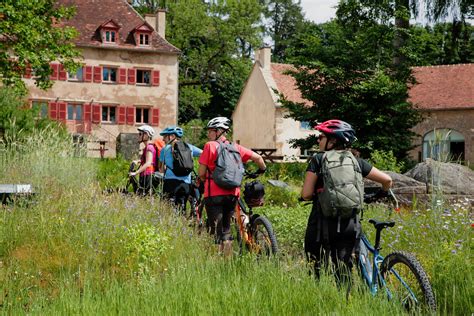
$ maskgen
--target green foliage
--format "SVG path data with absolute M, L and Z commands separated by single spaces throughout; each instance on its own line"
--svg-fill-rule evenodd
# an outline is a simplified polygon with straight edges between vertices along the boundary
M 185 124 L 181 126 L 184 132 L 183 140 L 194 145 L 197 147 L 202 149 L 207 141 L 207 136 L 206 129 L 204 129 L 204 125 L 205 127 L 207 122 L 198 119 L 194 119 Z
M 385 152 L 383 151 L 376 150 L 371 153 L 370 160 L 371 164 L 380 170 L 389 171 L 400 173 L 404 170 L 404 162 L 398 162 L 392 151 Z
M 31 135 L 36 131 L 48 128 L 55 128 L 62 131 L 64 129 L 56 123 L 44 118 L 40 118 L 39 109 L 30 108 L 23 96 L 17 94 L 14 90 L 3 87 L 0 87 L 0 140 L 6 144 L 9 144 L 21 141 Z
M 233 1 L 219 1 L 205 2 L 197 0 L 168 2 L 167 29 L 166 39 L 182 50 L 182 57 L 180 61 L 180 69 L 179 122 L 184 123 L 196 118 L 206 118 L 218 115 L 230 116 L 241 91 L 244 82 L 249 74 L 251 65 L 250 55 L 253 48 L 261 44 L 261 34 L 260 17 L 262 8 L 257 0 Z
M 7 86 L 12 86 L 18 93 L 26 94 L 26 87 L 22 79 L 28 67 L 32 69 L 37 87 L 48 89 L 52 84 L 49 78 L 51 71 L 49 63 L 55 60 L 63 63 L 68 70 L 74 70 L 79 64 L 73 60 L 79 56 L 79 52 L 75 48 L 71 41 L 78 33 L 71 27 L 55 27 L 55 23 L 71 17 L 75 9 L 55 6 L 56 0 L 39 0 L 35 1 L 23 0 L 3 0 L 0 5 L 0 72 L 3 84 Z
M 118 158 L 112 159 L 102 159 L 98 160 L 97 179 L 102 189 L 115 189 L 124 187 L 126 185 L 129 168 L 131 162 L 126 160 L 121 156 L 116 157 Z

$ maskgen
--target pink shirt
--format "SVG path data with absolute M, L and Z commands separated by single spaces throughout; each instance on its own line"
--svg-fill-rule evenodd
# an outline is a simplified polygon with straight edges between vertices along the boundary
M 140 161 L 142 166 L 143 165 L 146 163 L 146 156 L 147 152 L 151 152 L 152 154 L 152 165 L 148 167 L 146 167 L 148 168 L 139 175 L 141 176 L 145 176 L 153 174 L 155 170 L 156 160 L 156 149 L 154 145 L 150 143 L 144 148 Z
M 224 189 L 216 185 L 212 178 L 210 180 L 210 196 L 209 193 L 209 178 L 212 173 L 215 169 L 215 163 L 217 156 L 219 145 L 218 141 L 210 141 L 205 144 L 202 153 L 199 160 L 200 164 L 207 166 L 208 170 L 206 176 L 206 180 L 204 184 L 204 197 L 212 196 L 229 195 L 240 196 L 240 187 L 232 189 Z M 234 145 L 240 153 L 243 163 L 245 163 L 249 160 L 253 153 L 251 150 L 239 145 L 234 143 Z M 224 137 L 222 141 L 228 142 Z

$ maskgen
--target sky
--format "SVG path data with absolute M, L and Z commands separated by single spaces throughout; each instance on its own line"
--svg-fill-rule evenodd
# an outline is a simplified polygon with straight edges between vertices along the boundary
M 330 19 L 335 17 L 336 8 L 334 7 L 338 4 L 338 0 L 301 0 L 301 3 L 306 19 L 313 21 L 317 23 L 322 23 L 330 20 Z

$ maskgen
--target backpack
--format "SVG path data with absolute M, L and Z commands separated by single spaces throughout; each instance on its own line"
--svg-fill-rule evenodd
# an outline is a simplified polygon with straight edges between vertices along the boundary
M 218 141 L 219 145 L 217 156 L 215 163 L 216 167 L 212 174 L 212 178 L 217 185 L 222 188 L 227 189 L 233 189 L 237 187 L 240 187 L 242 182 L 244 173 L 244 169 L 241 156 L 239 150 L 231 143 L 225 143 L 221 141 Z
M 173 158 L 173 165 L 172 172 L 177 176 L 187 176 L 193 171 L 194 167 L 194 163 L 192 153 L 192 151 L 188 145 L 188 144 L 182 141 L 176 141 L 173 146 L 172 154 Z
M 159 169 L 160 155 L 162 148 L 166 145 L 163 140 L 160 139 L 156 139 L 153 144 L 153 145 L 155 148 L 155 167 L 155 171 L 158 171 Z
M 321 208 L 323 216 L 328 217 L 350 218 L 358 214 L 363 207 L 364 184 L 360 166 L 353 154 L 347 150 L 342 151 L 332 150 L 324 153 L 322 159 L 321 173 L 323 178 L 324 186 L 321 190 L 318 190 L 318 198 Z

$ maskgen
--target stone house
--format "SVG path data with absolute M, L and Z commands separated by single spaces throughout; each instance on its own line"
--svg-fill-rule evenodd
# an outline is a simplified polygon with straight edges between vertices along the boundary
M 57 0 L 58 5 L 76 7 L 76 15 L 62 24 L 76 28 L 79 34 L 74 43 L 82 54 L 82 67 L 75 73 L 67 73 L 61 64 L 57 62 L 51 63 L 53 87 L 45 92 L 36 87 L 31 77 L 35 75 L 28 72 L 25 78 L 32 106 L 40 108 L 41 115 L 63 122 L 76 139 L 87 139 L 87 146 L 90 156 L 99 156 L 114 157 L 116 153 L 116 139 L 120 133 L 136 133 L 136 127 L 145 123 L 154 126 L 157 132 L 166 126 L 177 123 L 178 83 L 178 60 L 179 50 L 165 40 L 165 11 L 159 11 L 154 15 L 140 16 L 126 0 Z
M 415 147 L 410 153 L 411 157 L 418 161 L 424 161 L 427 157 L 445 161 L 450 160 L 463 161 L 471 165 L 474 161 L 474 64 L 458 64 L 454 65 L 430 66 L 424 67 L 414 67 L 413 71 L 417 82 L 410 90 L 410 100 L 422 113 L 424 120 L 412 129 L 419 135 L 414 142 Z
M 283 94 L 290 101 L 307 103 L 309 105 L 309 101 L 303 99 L 300 92 L 296 87 L 296 80 L 285 72 L 292 69 L 292 65 L 275 63 L 271 63 L 271 48 L 265 47 L 255 52 L 255 62 L 232 115 L 233 127 L 233 140 L 249 148 L 265 150 L 273 156 L 287 160 L 296 159 L 309 153 L 300 153 L 300 149 L 292 148 L 288 141 L 292 139 L 304 138 L 314 132 L 307 123 L 284 117 L 289 111 L 281 106 L 277 92 Z

